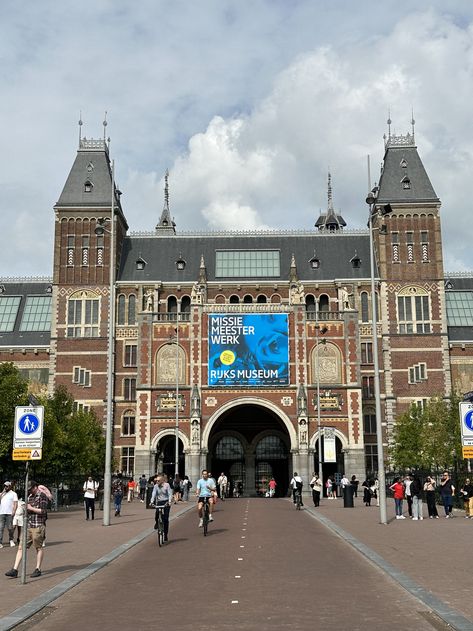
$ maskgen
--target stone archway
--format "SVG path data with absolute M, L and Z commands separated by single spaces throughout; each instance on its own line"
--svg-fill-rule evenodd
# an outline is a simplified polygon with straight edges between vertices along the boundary
M 152 452 L 156 453 L 155 460 L 155 468 L 156 472 L 161 472 L 165 473 L 169 476 L 173 476 L 175 471 L 175 443 L 176 433 L 174 428 L 166 428 L 157 433 L 152 442 Z M 178 434 L 179 444 L 178 448 L 179 454 L 179 462 L 178 469 L 181 477 L 185 476 L 185 454 L 189 452 L 189 439 L 183 432 L 179 431 Z

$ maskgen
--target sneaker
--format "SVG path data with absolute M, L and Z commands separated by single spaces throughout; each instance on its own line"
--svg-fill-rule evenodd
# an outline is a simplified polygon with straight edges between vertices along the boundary
M 43 541 L 42 546 L 42 548 L 45 548 L 46 547 L 46 543 L 47 542 Z
M 17 570 L 13 568 L 4 574 L 8 577 L 17 578 L 18 576 L 18 570 Z
M 433 516 L 429 516 L 430 519 L 433 519 Z
M 446 518 L 450 518 L 450 515 L 447 514 L 445 517 Z
M 405 519 L 407 518 L 403 515 L 401 515 L 400 514 L 399 519 Z
M 203 525 L 203 520 L 201 517 L 199 521 L 198 527 L 202 527 Z
M 10 547 L 15 547 L 16 544 L 15 543 L 12 539 L 10 542 Z
M 417 517 L 413 517 L 412 520 L 418 520 L 418 518 Z
M 469 516 L 467 515 L 465 515 L 465 519 L 469 519 Z
M 168 535 L 165 534 L 164 537 L 164 542 L 167 542 L 168 540 Z
M 37 567 L 33 572 L 30 577 L 32 578 L 36 578 L 41 576 L 41 572 Z
M 4 547 L 3 544 L 0 543 L 0 548 L 3 548 Z
M 424 519 L 421 515 L 421 517 L 419 517 L 419 520 L 423 520 Z
M 439 516 L 437 515 L 436 514 L 435 519 L 439 519 Z
M 209 515 L 209 522 L 215 521 L 214 520 L 212 515 Z

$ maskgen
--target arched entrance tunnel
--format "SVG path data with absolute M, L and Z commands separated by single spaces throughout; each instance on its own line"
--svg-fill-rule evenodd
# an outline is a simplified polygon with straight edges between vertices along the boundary
M 251 496 L 265 494 L 272 476 L 277 482 L 276 495 L 283 496 L 287 494 L 292 464 L 289 434 L 282 420 L 270 410 L 258 405 L 243 404 L 225 411 L 213 426 L 209 438 L 209 449 L 208 466 L 216 480 L 222 471 L 228 476 L 230 493 L 234 495 L 238 492 Z

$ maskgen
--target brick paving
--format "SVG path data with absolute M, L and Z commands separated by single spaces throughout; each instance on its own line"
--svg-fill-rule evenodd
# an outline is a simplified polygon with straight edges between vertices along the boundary
M 241 499 L 219 503 L 207 539 L 198 528 L 195 513 L 184 515 L 171 525 L 170 543 L 160 550 L 153 535 L 57 600 L 27 624 L 36 631 L 82 630 L 86 619 L 102 631 L 132 628 L 137 631 L 153 628 L 171 628 L 177 631 L 225 631 L 232 629 L 247 631 L 291 630 L 296 631 L 322 630 L 379 631 L 404 630 L 429 631 L 447 628 L 419 603 L 381 571 L 304 511 L 295 511 L 289 500 Z M 346 520 L 345 515 L 337 505 L 324 509 Z M 352 522 L 359 515 L 365 519 L 362 509 L 352 509 Z M 451 520 L 453 527 L 460 521 Z

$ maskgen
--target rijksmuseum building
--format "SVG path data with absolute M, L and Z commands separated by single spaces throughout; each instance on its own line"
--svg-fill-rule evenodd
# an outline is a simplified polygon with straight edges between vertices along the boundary
M 370 252 L 370 230 L 351 230 L 334 206 L 329 175 L 327 209 L 312 225 L 293 231 L 181 232 L 170 213 L 167 176 L 163 210 L 157 209 L 157 225 L 147 233 L 130 233 L 120 191 L 114 186 L 107 142 L 81 138 L 77 154 L 54 209 L 54 264 L 52 278 L 0 278 L 0 361 L 13 362 L 29 380 L 33 391 L 50 391 L 62 383 L 72 394 L 79 409 L 92 409 L 105 428 L 106 412 L 110 298 L 114 299 L 112 404 L 114 466 L 126 473 L 151 475 L 158 470 L 174 471 L 176 432 L 179 445 L 179 471 L 195 481 L 203 467 L 242 482 L 245 494 L 255 494 L 272 475 L 284 493 L 294 469 L 307 481 L 322 456 L 324 475 L 345 473 L 363 478 L 377 470 Z M 387 445 L 397 417 L 415 403 L 421 406 L 430 397 L 471 390 L 473 370 L 473 273 L 446 274 L 443 269 L 440 202 L 419 156 L 413 133 L 385 137 L 385 151 L 373 216 L 376 300 L 379 315 L 376 330 L 379 352 L 383 441 Z M 359 199 L 360 219 L 368 216 L 368 206 Z

